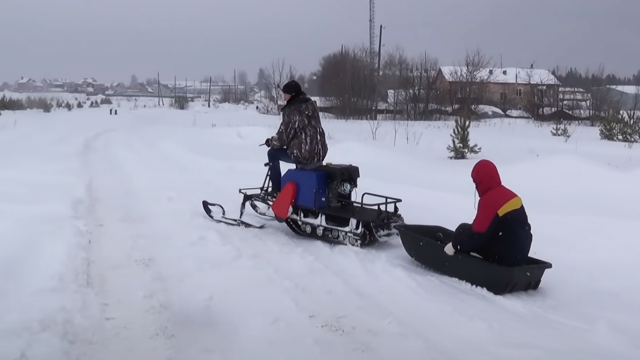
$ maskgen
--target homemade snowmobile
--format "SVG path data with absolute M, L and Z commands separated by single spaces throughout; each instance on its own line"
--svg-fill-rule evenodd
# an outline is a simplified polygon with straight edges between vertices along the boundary
M 318 163 L 309 165 L 296 165 L 295 169 L 288 170 L 282 177 L 282 190 L 274 199 L 270 194 L 271 185 L 269 179 L 270 172 L 268 169 L 261 187 L 239 189 L 239 193 L 243 195 L 238 219 L 227 217 L 225 209 L 221 204 L 213 203 L 203 200 L 202 205 L 205 212 L 212 220 L 229 225 L 250 228 L 263 228 L 264 224 L 258 225 L 243 219 L 247 202 L 255 213 L 263 217 L 274 218 L 279 222 L 283 222 L 295 233 L 301 236 L 318 239 L 323 241 L 359 247 L 370 245 L 396 234 L 394 226 L 405 223 L 397 206 L 402 199 L 370 193 L 363 193 L 359 201 L 351 199 L 360 176 L 358 166 L 340 164 Z M 365 203 L 365 199 L 372 199 L 370 203 Z M 264 167 L 269 167 L 269 163 L 265 163 Z M 216 207 L 220 213 L 215 212 Z

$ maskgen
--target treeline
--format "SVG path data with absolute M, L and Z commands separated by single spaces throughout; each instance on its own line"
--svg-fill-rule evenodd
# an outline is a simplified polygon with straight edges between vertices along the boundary
M 436 119 L 441 115 L 454 116 L 462 134 L 470 127 L 470 121 L 476 119 L 480 105 L 494 106 L 506 114 L 510 110 L 525 112 L 536 120 L 551 120 L 556 122 L 553 136 L 567 136 L 566 116 L 587 121 L 588 125 L 600 127 L 602 139 L 631 143 L 640 141 L 640 92 L 624 98 L 615 95 L 609 85 L 640 85 L 640 71 L 632 76 L 621 77 L 606 72 L 604 66 L 582 72 L 574 68 L 563 71 L 558 67 L 550 71 L 565 88 L 578 88 L 585 91 L 567 100 L 564 95 L 560 96 L 552 78 L 542 81 L 533 66 L 525 70 L 514 87 L 496 87 L 492 82 L 493 73 L 486 69 L 499 69 L 492 60 L 478 49 L 468 53 L 456 67 L 447 68 L 447 81 L 440 83 L 439 72 L 441 68 L 437 57 L 425 53 L 410 57 L 400 47 L 380 54 L 371 54 L 368 47 L 344 47 L 321 57 L 318 70 L 302 75 L 282 58 L 259 70 L 257 86 L 263 95 L 258 109 L 265 113 L 277 114 L 282 102 L 281 86 L 288 80 L 296 79 L 310 96 L 321 97 L 319 105 L 323 110 L 343 119 L 363 119 L 376 120 L 381 113 L 391 119 L 416 120 Z M 459 151 L 460 146 L 454 144 L 452 152 Z M 470 145 L 461 147 L 471 151 L 476 151 Z
M 582 72 L 573 67 L 563 71 L 558 66 L 552 70 L 552 74 L 561 82 L 563 86 L 583 89 L 587 89 L 595 87 L 619 85 L 627 85 L 640 86 L 640 70 L 632 76 L 628 76 L 620 77 L 611 73 L 606 73 L 604 66 L 600 66 L 594 71 L 588 69 Z
M 2 111 L 41 110 L 46 113 L 50 113 L 54 108 L 61 109 L 66 109 L 70 111 L 75 108 L 82 108 L 85 106 L 80 100 L 75 104 L 68 101 L 57 100 L 53 101 L 43 97 L 31 97 L 29 96 L 24 99 L 18 98 L 13 98 L 3 95 L 0 99 L 0 115 Z M 88 107 L 93 108 L 100 107 L 100 105 L 108 105 L 112 104 L 111 99 L 105 97 L 100 100 L 92 100 L 88 105 Z
M 564 87 L 573 87 L 582 89 L 595 100 L 588 104 L 576 101 L 562 103 L 554 91 L 543 89 L 545 84 L 541 84 L 534 74 L 534 69 L 527 69 L 531 74 L 520 79 L 521 94 L 514 89 L 498 94 L 496 89 L 492 89 L 485 68 L 500 68 L 478 49 L 467 54 L 458 65 L 457 73 L 449 75 L 451 81 L 445 87 L 437 83 L 437 75 L 441 65 L 436 57 L 425 52 L 416 56 L 409 56 L 400 47 L 380 54 L 371 54 L 368 47 L 344 47 L 320 58 L 319 69 L 308 74 L 299 74 L 294 66 L 281 59 L 259 70 L 257 86 L 264 96 L 261 102 L 261 110 L 266 113 L 277 113 L 278 101 L 282 99 L 278 87 L 291 79 L 295 79 L 302 84 L 308 95 L 322 97 L 320 106 L 340 118 L 371 118 L 376 114 L 384 114 L 389 118 L 401 118 L 411 120 L 427 120 L 439 115 L 457 115 L 461 112 L 476 108 L 480 105 L 492 105 L 504 112 L 522 110 L 535 119 L 548 117 L 548 109 L 572 111 L 583 110 L 583 117 L 602 118 L 609 96 L 602 91 L 595 94 L 599 88 L 609 85 L 640 85 L 640 71 L 632 76 L 621 77 L 605 72 L 604 66 L 582 72 L 572 67 L 564 71 L 557 67 L 551 71 Z
M 283 97 L 278 89 L 287 81 L 293 79 L 299 81 L 309 96 L 321 96 L 324 102 L 319 106 L 331 109 L 331 113 L 341 118 L 370 118 L 374 114 L 382 111 L 377 107 L 382 103 L 393 103 L 392 107 L 384 109 L 390 116 L 402 115 L 411 119 L 427 119 L 434 109 L 428 105 L 435 103 L 437 98 L 435 83 L 435 78 L 438 68 L 438 59 L 426 54 L 410 58 L 400 49 L 385 53 L 378 66 L 377 55 L 370 53 L 368 47 L 344 47 L 325 56 L 320 60 L 319 69 L 306 75 L 298 73 L 293 65 L 288 64 L 282 59 L 275 61 L 269 66 L 261 68 L 258 74 L 257 88 L 264 94 L 260 110 L 265 113 L 277 113 L 279 100 Z M 388 89 L 396 89 L 391 94 L 391 100 Z

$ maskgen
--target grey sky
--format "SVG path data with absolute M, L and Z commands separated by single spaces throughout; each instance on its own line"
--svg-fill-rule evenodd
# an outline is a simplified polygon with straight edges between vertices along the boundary
M 134 73 L 142 80 L 160 71 L 162 79 L 180 78 L 199 79 L 206 75 L 222 74 L 229 78 L 234 69 L 245 69 L 253 80 L 258 68 L 281 56 L 305 73 L 316 69 L 321 56 L 341 46 L 368 44 L 368 0 L 55 0 L 1 0 L 0 9 L 0 81 L 14 81 L 22 77 L 62 77 L 73 79 L 92 76 L 102 82 L 125 81 Z M 377 0 L 377 24 L 384 24 L 383 41 L 387 50 L 401 44 L 410 55 L 426 52 L 439 58 L 441 64 L 452 64 L 462 59 L 466 49 L 480 48 L 498 62 L 502 53 L 504 66 L 529 66 L 535 59 L 537 67 L 574 66 L 582 69 L 604 63 L 607 70 L 629 76 L 640 69 L 640 0 Z

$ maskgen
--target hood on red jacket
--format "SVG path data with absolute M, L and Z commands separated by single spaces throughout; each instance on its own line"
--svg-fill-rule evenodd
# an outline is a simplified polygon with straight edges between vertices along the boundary
M 488 192 L 493 189 L 501 185 L 501 179 L 499 173 L 495 164 L 488 160 L 484 159 L 477 162 L 473 168 L 471 174 L 472 179 L 476 186 L 476 188 L 480 197 L 484 196 Z

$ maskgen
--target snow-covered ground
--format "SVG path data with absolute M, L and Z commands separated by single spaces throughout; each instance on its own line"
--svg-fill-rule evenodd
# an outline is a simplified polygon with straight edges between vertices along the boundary
M 264 177 L 265 148 L 256 146 L 276 131 L 279 118 L 257 115 L 253 109 L 228 106 L 209 109 L 198 105 L 190 111 L 123 107 L 118 116 L 109 116 L 107 108 L 44 112 L 2 112 L 0 125 L 0 359 L 58 360 L 169 359 L 477 359 L 640 359 L 640 279 L 636 270 L 640 216 L 640 150 L 598 140 L 597 129 L 579 127 L 568 141 L 550 136 L 549 129 L 524 120 L 493 120 L 474 126 L 470 137 L 482 147 L 482 155 L 466 161 L 447 160 L 450 122 L 399 124 L 394 145 L 394 126 L 387 122 L 379 128 L 374 142 L 368 122 L 324 120 L 331 147 L 326 161 L 357 164 L 361 171 L 360 189 L 404 198 L 401 211 L 407 222 L 455 226 L 474 217 L 474 188 L 469 175 L 475 160 L 484 157 L 496 161 L 505 183 L 523 197 L 534 229 L 533 256 L 553 262 L 538 291 L 498 297 L 460 281 L 428 272 L 407 256 L 397 238 L 384 247 L 358 249 L 299 239 L 283 225 L 272 221 L 262 230 L 237 229 L 210 222 L 199 207 L 202 199 L 224 203 L 233 215 L 239 210 L 239 187 L 260 185 Z

